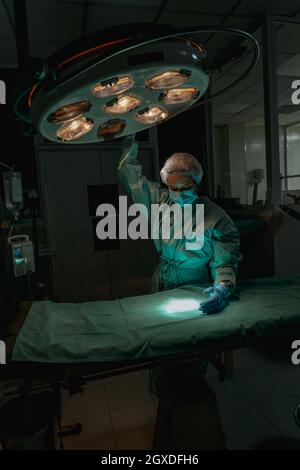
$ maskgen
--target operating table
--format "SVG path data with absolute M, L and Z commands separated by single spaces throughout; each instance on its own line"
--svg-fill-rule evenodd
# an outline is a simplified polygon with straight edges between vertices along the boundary
M 0 367 L 0 380 L 23 379 L 28 386 L 40 388 L 52 384 L 58 394 L 62 386 L 75 394 L 85 382 L 90 380 L 158 365 L 167 370 L 177 370 L 176 374 L 184 374 L 188 364 L 196 364 L 199 359 L 211 358 L 224 376 L 224 365 L 220 359 L 221 352 L 235 349 L 263 340 L 297 339 L 300 335 L 300 275 L 249 280 L 241 282 L 233 298 L 221 314 L 206 316 L 199 311 L 199 304 L 206 297 L 201 293 L 206 286 L 190 285 L 158 293 L 109 301 L 87 302 L 76 304 L 67 304 L 48 301 L 23 303 L 5 338 L 7 349 L 7 364 Z M 174 377 L 169 377 L 169 384 L 174 388 Z

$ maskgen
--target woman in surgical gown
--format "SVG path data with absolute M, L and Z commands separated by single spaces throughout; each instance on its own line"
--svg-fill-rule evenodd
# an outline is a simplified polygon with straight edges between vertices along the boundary
M 133 138 L 126 138 L 124 142 L 124 150 L 119 163 L 118 171 L 120 179 L 126 190 L 131 196 L 134 202 L 144 204 L 149 214 L 151 213 L 151 204 L 165 204 L 171 206 L 177 203 L 182 207 L 186 204 L 202 204 L 204 208 L 204 239 L 199 245 L 199 249 L 186 250 L 187 240 L 184 235 L 180 238 L 175 237 L 176 227 L 171 226 L 169 238 L 160 237 L 153 240 L 156 249 L 159 256 L 159 260 L 152 278 L 152 292 L 178 287 L 187 284 L 202 284 L 209 283 L 212 279 L 213 285 L 204 291 L 209 297 L 208 301 L 200 303 L 200 309 L 205 313 L 215 313 L 222 310 L 235 287 L 236 273 L 240 257 L 239 250 L 239 233 L 229 216 L 218 206 L 207 198 L 198 196 L 197 186 L 201 183 L 203 173 L 201 165 L 192 155 L 185 153 L 176 153 L 167 159 L 161 173 L 162 181 L 166 184 L 166 188 L 156 182 L 150 181 L 142 174 L 142 166 L 137 162 L 138 150 L 138 145 Z M 195 229 L 195 210 L 192 214 L 193 219 L 192 225 Z

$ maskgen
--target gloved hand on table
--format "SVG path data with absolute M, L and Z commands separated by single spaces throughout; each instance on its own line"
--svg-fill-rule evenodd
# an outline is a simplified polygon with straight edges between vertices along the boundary
M 199 310 L 201 310 L 206 314 L 211 314 L 220 312 L 225 308 L 228 303 L 228 298 L 231 292 L 229 288 L 222 282 L 215 286 L 207 288 L 203 292 L 208 295 L 209 295 L 210 299 L 201 303 Z

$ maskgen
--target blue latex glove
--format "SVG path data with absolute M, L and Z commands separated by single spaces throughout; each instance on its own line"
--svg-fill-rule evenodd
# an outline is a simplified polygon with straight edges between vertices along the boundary
M 218 313 L 222 311 L 228 303 L 227 299 L 229 298 L 230 292 L 229 288 L 228 288 L 222 284 L 215 285 L 217 286 L 206 288 L 203 293 L 209 295 L 210 299 L 201 303 L 199 310 L 202 310 L 204 314 L 209 314 Z
M 129 159 L 133 160 L 137 158 L 138 154 L 138 147 L 139 149 L 138 143 L 135 139 L 135 134 L 131 134 L 133 135 L 124 138 L 122 142 L 122 147 L 123 151 L 118 165 L 118 170 L 120 170 L 122 166 L 127 159 Z
M 134 146 L 138 146 L 138 144 L 135 139 L 135 134 L 132 134 L 128 136 L 124 138 L 123 137 L 122 143 L 122 147 L 124 150 L 128 150 Z

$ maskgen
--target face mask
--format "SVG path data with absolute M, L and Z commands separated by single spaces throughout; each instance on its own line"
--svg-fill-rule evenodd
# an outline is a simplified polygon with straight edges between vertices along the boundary
M 169 191 L 169 193 L 171 200 L 175 203 L 177 203 L 183 206 L 187 204 L 193 204 L 198 198 L 198 196 L 194 188 L 193 188 L 179 192 L 173 191 Z

